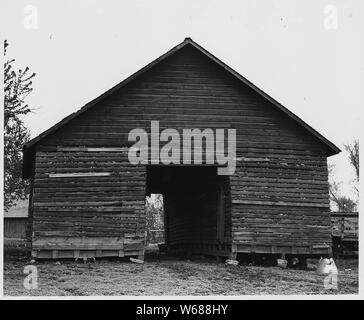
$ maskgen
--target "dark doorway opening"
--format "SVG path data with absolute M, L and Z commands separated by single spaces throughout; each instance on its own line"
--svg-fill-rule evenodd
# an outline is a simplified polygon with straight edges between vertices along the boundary
M 230 218 L 229 205 L 230 201 L 229 194 L 230 186 L 228 177 L 217 175 L 217 166 L 164 166 L 147 166 L 147 196 L 157 193 L 163 195 L 164 219 L 164 240 L 168 251 L 186 251 L 189 253 L 196 253 L 216 255 L 228 255 L 230 243 Z

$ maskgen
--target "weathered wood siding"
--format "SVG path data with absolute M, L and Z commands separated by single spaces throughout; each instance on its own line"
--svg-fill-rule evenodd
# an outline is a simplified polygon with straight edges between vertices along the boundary
M 284 251 L 291 252 L 290 248 L 295 247 L 297 252 L 312 253 L 322 250 L 331 246 L 328 190 L 326 157 L 319 152 L 311 151 L 309 146 L 295 147 L 291 146 L 289 150 L 261 149 L 255 149 L 249 156 L 254 157 L 266 158 L 265 161 L 247 162 L 240 163 L 235 174 L 232 179 L 233 217 L 233 238 L 235 243 L 240 245 L 240 251 Z
M 127 139 L 130 129 L 143 128 L 149 131 L 151 119 L 160 121 L 160 129 L 173 128 L 182 132 L 182 128 L 235 128 L 237 132 L 237 157 L 244 157 L 238 164 L 236 174 L 231 178 L 232 216 L 231 224 L 232 240 L 235 245 L 262 245 L 267 246 L 284 244 L 298 246 L 330 243 L 330 222 L 328 208 L 327 169 L 325 152 L 323 144 L 283 113 L 251 89 L 243 85 L 224 70 L 191 46 L 186 46 L 121 89 L 42 140 L 37 148 L 64 146 L 120 147 L 128 145 Z M 144 180 L 144 167 L 131 167 L 121 154 L 44 151 L 37 151 L 35 183 L 34 206 L 34 236 L 70 235 L 81 236 L 108 234 L 121 235 L 125 232 L 138 232 L 143 230 Z M 56 178 L 47 176 L 50 172 L 113 172 L 112 176 L 98 177 Z M 75 203 L 81 203 L 81 210 L 75 208 Z M 95 202 L 95 207 L 90 208 L 89 201 Z M 123 205 L 116 205 L 116 201 L 123 201 Z
M 145 220 L 145 167 L 130 165 L 126 152 L 81 151 L 56 151 L 49 147 L 38 151 L 36 158 L 33 204 L 33 250 L 72 250 L 83 249 L 114 250 L 113 255 L 122 256 L 131 253 L 138 255 L 138 250 L 143 250 L 144 242 Z M 79 238 L 84 239 L 81 245 Z M 105 237 L 112 240 L 107 241 Z
M 359 228 L 359 219 L 358 212 L 331 212 L 330 217 L 331 217 L 332 235 L 334 237 L 341 238 L 339 239 L 343 241 L 347 241 L 358 242 Z

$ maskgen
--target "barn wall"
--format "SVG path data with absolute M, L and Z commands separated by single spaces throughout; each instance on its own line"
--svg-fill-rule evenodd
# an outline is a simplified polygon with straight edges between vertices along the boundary
M 329 214 L 329 207 L 326 156 L 304 150 L 291 150 L 287 151 L 265 150 L 257 150 L 250 155 L 257 160 L 240 163 L 235 174 L 232 178 L 233 220 L 233 242 L 238 245 L 238 250 L 243 252 L 258 251 L 272 252 L 277 251 L 305 253 L 320 253 L 328 251 L 331 244 L 331 228 Z
M 100 250 L 96 252 L 85 252 L 91 256 L 96 255 L 138 255 L 144 244 L 145 214 L 145 168 L 130 165 L 125 152 L 89 151 L 84 151 L 80 148 L 72 151 L 38 151 L 36 159 L 33 205 L 33 246 L 34 254 L 38 256 L 37 250 L 51 250 L 41 254 L 52 254 L 52 250 Z
M 151 120 L 156 120 L 160 121 L 160 131 L 166 128 L 175 128 L 182 134 L 182 129 L 199 128 L 226 128 L 237 128 L 237 153 L 244 157 L 248 150 L 256 148 L 286 150 L 295 150 L 299 149 L 323 151 L 323 146 L 295 122 L 265 100 L 253 90 L 243 85 L 224 70 L 209 60 L 194 48 L 185 47 L 136 79 L 132 82 L 68 123 L 59 130 L 43 139 L 41 145 L 122 146 L 127 144 L 128 133 L 135 128 L 143 128 L 149 133 Z
M 129 196 L 130 182 L 116 176 L 97 178 L 58 179 L 46 177 L 47 173 L 59 170 L 68 173 L 71 167 L 74 172 L 107 170 L 114 168 L 116 172 L 125 168 L 128 163 L 113 165 L 109 164 L 114 154 L 107 154 L 102 161 L 97 153 L 79 154 L 87 159 L 81 167 L 77 161 L 73 166 L 61 167 L 63 162 L 72 163 L 74 153 L 55 152 L 59 146 L 116 147 L 128 145 L 127 137 L 130 130 L 136 128 L 149 129 L 151 120 L 160 120 L 160 129 L 174 128 L 181 132 L 185 128 L 235 128 L 237 132 L 237 156 L 241 158 L 235 175 L 231 177 L 232 215 L 232 240 L 236 245 L 259 244 L 266 241 L 265 235 L 258 233 L 260 229 L 280 231 L 269 241 L 280 243 L 289 240 L 297 246 L 304 241 L 317 244 L 329 242 L 330 231 L 326 232 L 329 221 L 328 206 L 327 175 L 325 146 L 286 115 L 204 56 L 192 47 L 188 45 L 141 76 L 42 140 L 40 148 L 53 148 L 54 151 L 39 152 L 37 156 L 34 203 L 35 208 L 34 237 L 54 236 L 59 233 L 75 236 L 92 236 L 94 227 L 86 228 L 84 224 L 95 226 L 91 219 L 83 219 L 81 225 L 70 222 L 73 215 L 95 217 L 106 229 L 99 228 L 98 235 L 114 231 L 113 226 L 109 228 L 108 215 L 95 214 L 93 209 L 74 210 L 73 202 L 80 202 L 93 197 L 103 213 L 104 208 L 103 201 L 116 201 Z M 136 195 L 137 204 L 131 206 L 132 212 L 124 212 L 125 207 L 117 208 L 121 218 L 120 227 L 135 217 L 141 217 L 142 182 L 138 180 L 131 185 L 141 189 Z M 106 195 L 98 186 L 106 183 L 119 190 Z M 144 173 L 142 168 L 128 167 L 141 180 Z M 314 216 L 318 218 L 315 227 L 305 223 Z M 291 232 L 287 232 L 289 224 L 295 225 Z M 48 160 L 54 160 L 56 164 L 48 165 Z M 286 203 L 277 207 L 277 201 Z M 71 207 L 63 206 L 67 200 Z M 259 162 L 261 157 L 270 159 Z M 310 237 L 310 232 L 318 236 Z M 311 204 L 302 207 L 302 203 Z M 52 210 L 58 214 L 51 215 Z

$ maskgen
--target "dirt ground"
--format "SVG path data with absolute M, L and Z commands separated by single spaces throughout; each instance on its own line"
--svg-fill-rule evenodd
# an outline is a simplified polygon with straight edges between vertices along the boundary
M 281 294 L 285 295 L 296 294 L 358 294 L 358 259 L 335 260 L 339 270 L 338 281 L 338 290 L 325 290 L 323 283 L 324 276 L 319 275 L 314 271 L 299 269 L 283 269 L 273 266 L 252 265 L 251 261 L 241 261 L 238 266 L 226 265 L 222 262 L 204 257 L 176 258 L 160 256 L 146 257 L 145 264 L 136 264 L 126 260 L 100 260 L 88 263 L 69 261 L 56 262 L 52 261 L 40 261 L 35 263 L 38 273 L 38 288 L 30 290 L 24 288 L 23 282 L 25 277 L 24 266 L 28 265 L 28 260 L 20 256 L 5 257 L 4 268 L 4 296 L 52 296 L 119 295 L 191 295 L 195 296 L 214 295 L 274 295 Z

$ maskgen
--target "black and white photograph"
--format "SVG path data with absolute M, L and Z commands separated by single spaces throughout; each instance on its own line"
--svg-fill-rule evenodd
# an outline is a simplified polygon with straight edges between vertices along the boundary
M 133 311 L 137 316 L 156 315 L 166 318 L 172 315 L 226 315 L 230 307 L 223 299 L 360 299 L 359 282 L 359 145 L 362 123 L 364 72 L 364 2 L 352 0 L 181 1 L 147 0 L 130 1 L 62 0 L 2 0 L 0 5 L 3 52 L 3 156 L 1 249 L 2 299 L 107 299 L 211 299 L 209 304 L 186 303 L 177 309 L 142 304 Z

